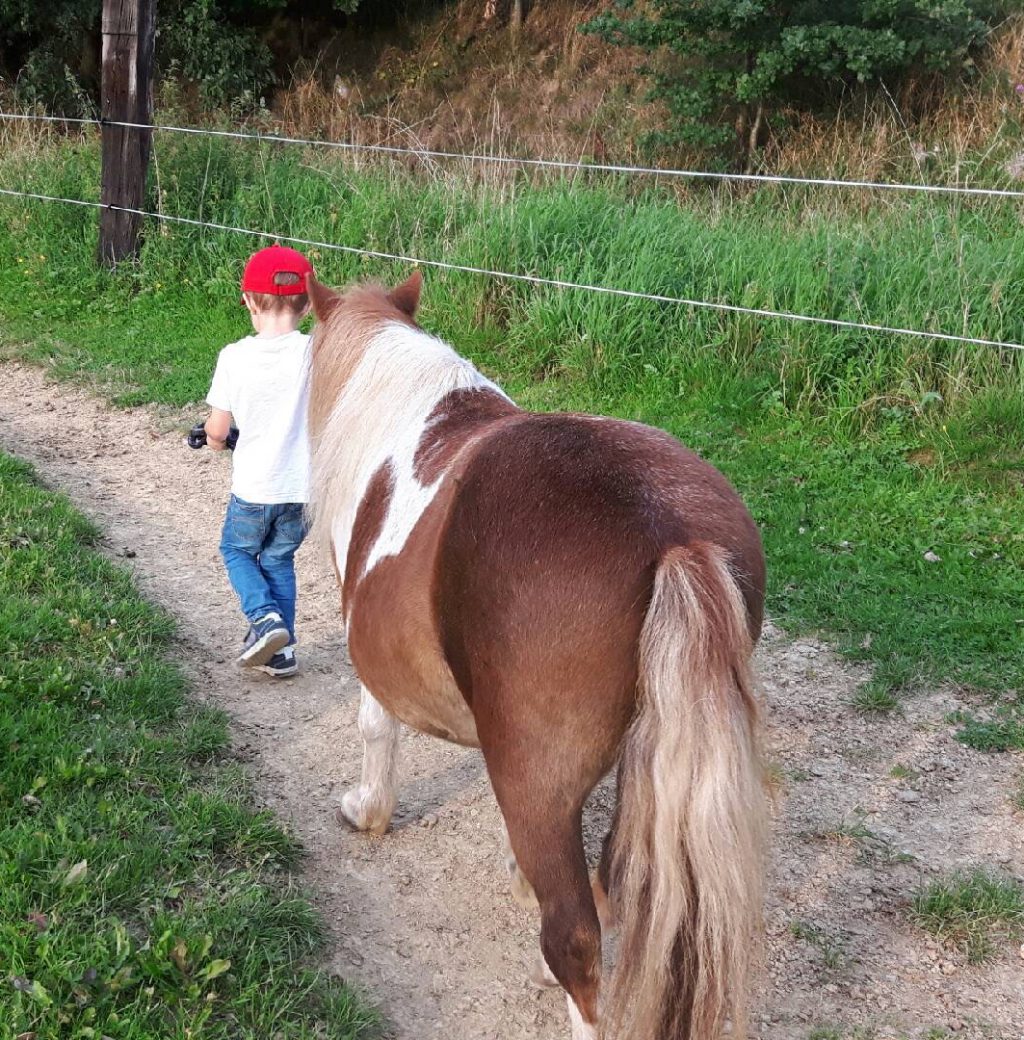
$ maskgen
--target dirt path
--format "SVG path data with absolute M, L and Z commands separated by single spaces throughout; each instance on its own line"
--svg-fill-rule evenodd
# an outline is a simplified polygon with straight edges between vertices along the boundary
M 36 368 L 0 364 L 0 445 L 32 461 L 48 484 L 66 492 L 104 528 L 107 549 L 133 570 L 143 591 L 185 621 L 182 647 L 200 694 L 223 706 L 233 719 L 235 752 L 251 765 L 262 800 L 290 823 L 309 849 L 307 879 L 332 931 L 330 969 L 358 983 L 382 1006 L 402 1040 L 566 1040 L 563 1000 L 557 994 L 534 992 L 525 979 L 535 948 L 535 923 L 508 895 L 500 853 L 497 811 L 477 755 L 415 734 L 403 737 L 405 783 L 394 832 L 382 840 L 346 833 L 331 818 L 341 792 L 358 777 L 361 749 L 355 725 L 357 689 L 340 637 L 334 583 L 307 554 L 301 558 L 298 624 L 304 673 L 289 682 L 247 677 L 230 664 L 244 627 L 215 550 L 229 481 L 228 458 L 186 449 L 182 438 L 195 412 L 115 411 L 90 395 L 48 382 Z M 908 901 L 919 884 L 956 867 L 986 864 L 1024 877 L 1024 828 L 1010 801 L 1021 767 L 1020 757 L 983 755 L 958 745 L 943 717 L 959 702 L 950 691 L 917 697 L 901 718 L 879 721 L 860 719 L 846 703 L 863 674 L 811 641 L 792 642 L 770 631 L 758 655 L 769 704 L 772 760 L 781 788 L 772 859 L 766 967 L 753 1022 L 761 1040 L 805 1040 L 809 1037 L 924 1038 L 934 1029 L 987 1040 L 1024 1038 L 1024 950 L 1004 941 L 995 960 L 973 967 L 908 922 Z M 603 788 L 596 797 L 588 838 L 597 841 L 610 794 Z

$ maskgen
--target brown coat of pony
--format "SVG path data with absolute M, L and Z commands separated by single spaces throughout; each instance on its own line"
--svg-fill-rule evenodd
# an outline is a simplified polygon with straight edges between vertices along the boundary
M 736 493 L 716 470 L 663 432 L 643 425 L 589 416 L 523 412 L 463 359 L 415 325 L 419 274 L 393 291 L 366 285 L 338 294 L 311 280 L 309 290 L 318 319 L 311 365 L 310 402 L 315 523 L 335 554 L 352 661 L 365 687 L 359 722 L 366 746 L 363 782 L 343 800 L 341 817 L 358 828 L 386 830 L 395 801 L 397 722 L 480 748 L 507 827 L 515 888 L 537 894 L 544 968 L 566 990 L 574 1040 L 717 1040 L 728 1020 L 735 1038 L 744 1036 L 748 972 L 760 919 L 766 812 L 759 755 L 759 720 L 749 660 L 762 623 L 764 564 L 758 531 Z M 594 785 L 618 764 L 618 802 L 596 880 L 589 877 L 581 835 L 581 810 Z M 621 936 L 617 964 L 602 987 L 599 907 L 607 894 Z

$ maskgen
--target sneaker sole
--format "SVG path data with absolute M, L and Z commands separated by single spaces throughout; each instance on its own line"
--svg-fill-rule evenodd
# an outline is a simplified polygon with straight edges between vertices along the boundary
M 236 662 L 242 667 L 260 667 L 264 665 L 279 651 L 283 649 L 290 642 L 290 635 L 286 628 L 272 630 L 263 637 L 255 642 L 240 655 Z
M 267 665 L 259 666 L 259 670 L 268 675 L 278 678 L 285 678 L 293 676 L 298 673 L 300 667 L 296 664 L 287 668 L 281 669 L 277 668 L 273 668 Z

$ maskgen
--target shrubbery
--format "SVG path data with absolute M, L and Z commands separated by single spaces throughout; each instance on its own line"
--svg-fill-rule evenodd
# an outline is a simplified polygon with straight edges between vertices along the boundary
M 994 0 L 690 0 L 654 0 L 634 14 L 632 0 L 619 0 L 615 9 L 592 20 L 584 29 L 615 43 L 636 46 L 653 57 L 645 71 L 652 77 L 651 97 L 664 102 L 670 114 L 670 126 L 660 137 L 662 143 L 682 143 L 750 155 L 766 132 L 766 122 L 782 105 L 817 107 L 832 100 L 852 85 L 876 80 L 892 91 L 909 78 L 930 74 L 958 74 L 972 65 L 973 56 L 997 14 Z
M 160 0 L 158 12 L 157 63 L 162 70 L 175 70 L 184 80 L 198 88 L 205 104 L 218 107 L 241 96 L 257 97 L 274 84 L 274 60 L 266 35 L 276 20 L 296 17 L 287 0 Z M 0 0 L 0 76 L 14 82 L 24 101 L 37 102 L 65 114 L 84 114 L 98 95 L 100 68 L 100 19 L 102 0 Z M 302 17 L 329 22 L 354 12 L 361 0 L 321 0 L 303 6 Z

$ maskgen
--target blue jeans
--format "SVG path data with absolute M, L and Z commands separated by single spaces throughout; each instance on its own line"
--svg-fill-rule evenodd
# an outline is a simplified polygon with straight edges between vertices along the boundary
M 229 580 L 239 599 L 243 612 L 251 624 L 272 611 L 280 614 L 294 641 L 296 586 L 293 556 L 305 537 L 306 529 L 303 503 L 267 504 L 248 503 L 232 494 L 228 504 L 220 546 Z

